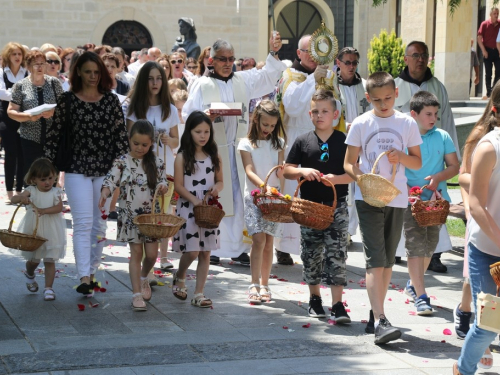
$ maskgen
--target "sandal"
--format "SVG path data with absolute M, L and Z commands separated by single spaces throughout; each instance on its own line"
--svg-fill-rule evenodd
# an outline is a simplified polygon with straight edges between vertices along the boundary
M 172 292 L 175 297 L 183 301 L 187 299 L 187 288 L 185 287 L 179 287 L 175 284 L 178 282 L 186 283 L 186 279 L 181 279 L 177 278 L 177 273 L 174 273 L 173 275 L 172 288 Z M 184 295 L 180 294 L 183 293 Z
M 260 285 L 260 291 L 261 301 L 264 302 L 270 302 L 272 299 L 272 293 L 268 285 Z
M 459 371 L 458 366 L 458 362 L 455 362 L 453 365 L 453 375 L 461 375 L 461 373 Z
M 161 257 L 160 260 L 160 269 L 165 271 L 170 269 L 174 267 L 174 265 L 173 264 L 169 262 L 167 257 Z
M 486 359 L 486 360 L 491 359 L 492 361 L 490 365 L 486 365 L 481 362 L 481 361 L 477 363 L 478 368 L 485 369 L 491 369 L 493 366 L 493 358 L 492 354 L 490 354 L 484 353 L 481 358 L 481 360 Z
M 203 293 L 198 293 L 194 295 L 192 301 L 191 299 L 191 304 L 194 306 L 202 308 L 208 308 L 212 306 L 212 301 L 209 299 L 205 297 Z
M 259 290 L 259 284 L 251 284 L 248 288 L 248 295 L 247 299 L 250 304 L 261 304 L 261 300 L 262 300 L 260 293 L 257 291 L 252 292 L 251 290 L 254 288 L 257 290 Z
M 56 299 L 56 296 L 52 288 L 45 288 L 44 293 L 44 300 L 47 301 L 52 301 Z
M 23 271 L 23 273 L 27 280 L 26 282 L 26 286 L 29 291 L 33 293 L 37 292 L 39 289 L 39 287 L 36 281 L 35 280 L 35 275 L 30 276 L 26 271 Z
M 132 309 L 135 311 L 145 311 L 147 310 L 147 306 L 143 298 L 142 293 L 137 293 L 133 294 L 132 304 Z

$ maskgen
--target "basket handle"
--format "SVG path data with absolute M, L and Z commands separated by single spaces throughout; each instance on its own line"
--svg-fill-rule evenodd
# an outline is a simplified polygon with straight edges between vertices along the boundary
M 372 168 L 371 173 L 374 174 L 375 174 L 376 167 L 380 160 L 383 156 L 388 154 L 393 150 L 389 150 L 380 154 L 375 161 Z M 392 170 L 392 174 L 390 182 L 393 183 L 395 179 L 396 173 L 396 164 L 393 164 Z
M 208 190 L 205 194 L 201 204 L 203 206 L 208 206 L 208 198 L 211 194 L 211 190 Z
M 35 215 L 36 221 L 32 237 L 36 238 L 37 231 L 39 222 L 38 207 L 32 202 L 28 203 L 31 205 L 32 205 L 35 211 Z M 9 224 L 8 232 L 12 232 L 12 227 L 16 213 L 17 214 L 18 209 L 24 204 L 20 203 L 19 203 L 15 210 Z
M 425 186 L 422 186 L 421 190 L 426 189 L 427 189 L 433 192 L 433 194 L 431 196 L 430 200 L 433 200 L 433 197 L 435 198 L 434 200 L 437 200 L 442 199 L 442 194 L 437 190 L 435 190 L 433 191 L 428 188 L 428 185 L 423 185 Z
M 274 167 L 269 171 L 264 180 L 264 183 L 262 187 L 261 188 L 261 194 L 265 194 L 266 192 L 266 185 L 267 187 L 268 180 L 272 174 L 275 170 L 282 167 L 281 165 L 278 165 Z
M 327 179 L 323 177 L 321 177 L 321 181 L 326 181 L 331 185 L 334 195 L 334 199 L 332 207 L 336 206 L 337 200 L 336 188 L 335 187 L 333 183 L 332 183 Z M 309 181 L 305 179 L 302 179 L 298 184 L 295 191 L 294 195 L 294 199 L 297 198 L 300 187 L 305 181 Z

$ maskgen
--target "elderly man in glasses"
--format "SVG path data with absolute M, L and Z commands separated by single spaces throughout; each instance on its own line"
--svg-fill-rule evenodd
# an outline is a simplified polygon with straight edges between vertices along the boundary
M 233 73 L 232 69 L 235 59 L 233 46 L 229 42 L 220 39 L 215 42 L 210 51 L 209 66 L 208 74 L 199 78 L 192 84 L 189 97 L 182 110 L 182 117 L 185 122 L 189 114 L 196 110 L 205 111 L 213 121 L 215 142 L 216 140 L 222 160 L 223 174 L 225 182 L 224 190 L 221 195 L 221 202 L 227 215 L 222 221 L 219 227 L 220 231 L 221 250 L 216 253 L 223 257 L 229 256 L 242 263 L 250 264 L 247 253 L 250 247 L 243 243 L 244 218 L 243 213 L 243 191 L 245 174 L 240 157 L 236 154 L 236 141 L 246 136 L 249 122 L 249 118 L 247 105 L 251 99 L 265 95 L 274 90 L 276 84 L 286 66 L 278 57 L 278 52 L 282 45 L 279 33 L 271 37 L 269 43 L 270 51 L 264 68 L 260 70 L 253 69 Z M 241 116 L 226 116 L 210 115 L 209 111 L 211 104 L 219 102 L 230 103 L 235 102 L 243 104 Z M 218 263 L 218 259 L 211 257 L 211 263 Z
M 298 41 L 297 58 L 293 63 L 291 68 L 286 69 L 279 83 L 277 98 L 287 134 L 288 144 L 284 154 L 287 158 L 291 146 L 299 136 L 315 129 L 309 114 L 311 100 L 318 84 L 323 83 L 333 90 L 333 81 L 334 75 L 327 65 L 318 65 L 312 58 L 310 54 L 310 45 L 311 35 L 305 35 Z M 297 223 L 284 224 L 284 231 L 282 239 L 275 239 L 276 255 L 278 264 L 287 265 L 294 265 L 290 254 L 300 254 L 300 227 Z M 296 180 L 285 180 L 284 194 L 293 195 L 297 185 Z M 336 127 L 337 130 L 345 131 L 345 127 Z M 338 118 L 332 126 L 337 126 Z M 336 106 L 340 108 L 340 103 Z
M 438 98 L 440 105 L 436 126 L 448 132 L 454 143 L 457 154 L 460 159 L 460 148 L 458 142 L 455 124 L 448 97 L 447 91 L 443 84 L 433 75 L 430 69 L 427 65 L 429 60 L 429 51 L 427 45 L 421 41 L 412 41 L 406 47 L 404 60 L 406 65 L 404 69 L 395 80 L 399 93 L 395 103 L 395 109 L 405 113 L 410 113 L 409 104 L 410 100 L 415 93 L 422 90 L 430 92 Z M 446 226 L 442 226 L 439 243 L 429 265 L 428 269 L 439 273 L 443 273 L 447 272 L 447 267 L 441 263 L 440 257 L 442 252 L 451 250 L 452 245 L 446 230 Z M 405 255 L 404 244 L 400 243 L 396 254 L 397 258 Z

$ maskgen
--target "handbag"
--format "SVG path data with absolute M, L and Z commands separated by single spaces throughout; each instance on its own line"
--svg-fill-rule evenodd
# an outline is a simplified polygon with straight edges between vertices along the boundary
M 71 92 L 67 92 L 62 95 L 65 95 L 65 120 L 61 128 L 60 133 L 60 137 L 57 145 L 56 156 L 55 154 L 54 164 L 59 171 L 65 171 L 71 167 L 73 152 L 72 131 L 72 127 L 70 122 L 71 102 Z

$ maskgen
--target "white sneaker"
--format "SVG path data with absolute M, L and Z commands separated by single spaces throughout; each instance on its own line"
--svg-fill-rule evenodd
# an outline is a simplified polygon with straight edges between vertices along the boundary
M 160 269 L 165 270 L 171 269 L 174 268 L 174 265 L 171 263 L 167 261 L 168 262 L 162 262 L 160 265 Z

